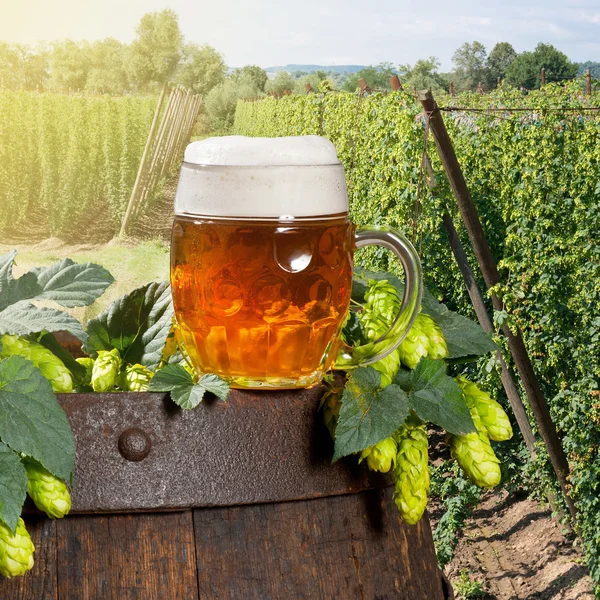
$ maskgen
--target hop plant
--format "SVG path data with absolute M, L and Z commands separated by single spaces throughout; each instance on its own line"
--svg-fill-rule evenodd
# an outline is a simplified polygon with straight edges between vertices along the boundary
M 500 463 L 493 450 L 486 432 L 477 413 L 474 409 L 470 409 L 471 415 L 477 431 L 464 435 L 449 435 L 447 439 L 451 452 L 469 479 L 478 486 L 484 488 L 492 488 L 498 485 L 501 479 Z
M 389 472 L 392 467 L 396 464 L 396 457 L 398 448 L 396 442 L 392 437 L 388 437 L 375 445 L 367 448 L 362 451 L 359 459 L 359 463 L 366 459 L 369 469 L 380 472 L 385 473 Z
M 31 460 L 25 460 L 24 463 L 26 469 L 28 481 L 28 492 L 37 507 L 44 512 L 51 518 L 62 518 L 70 511 L 71 505 L 71 498 L 67 485 L 61 480 L 53 475 L 36 462 Z
M 93 367 L 95 362 L 93 358 L 89 357 L 75 358 L 76 362 L 77 362 L 85 368 L 85 373 L 82 378 L 81 384 L 85 386 L 91 386 L 91 382 Z
M 408 524 L 414 524 L 418 522 L 426 509 L 430 485 L 430 475 L 428 463 L 428 439 L 425 424 L 414 416 L 409 416 L 406 422 L 394 435 L 398 448 L 396 464 L 394 471 L 395 480 L 394 499 L 402 517 Z
M 154 372 L 148 368 L 140 364 L 136 364 L 134 365 L 128 365 L 123 373 L 122 382 L 122 389 L 127 391 L 142 392 L 147 391 L 149 383 L 154 375 Z
M 13 535 L 9 528 L 0 521 L 0 571 L 5 577 L 9 578 L 22 575 L 31 569 L 34 564 L 34 560 L 33 555 L 35 548 L 33 543 L 22 519 L 19 517 L 15 535 Z
M 18 355 L 30 361 L 40 370 L 42 374 L 50 383 L 54 392 L 59 393 L 70 393 L 73 389 L 73 384 L 70 372 L 59 358 L 41 344 L 37 342 L 27 340 L 16 335 L 5 334 L 0 339 L 1 345 L 0 354 L 0 358 L 7 358 L 13 355 Z
M 401 305 L 401 300 L 396 288 L 386 280 L 377 281 L 369 280 L 369 284 L 365 296 L 366 306 L 370 312 L 380 315 L 384 319 L 389 327 L 398 313 Z
M 445 358 L 448 354 L 447 344 L 440 328 L 437 324 L 429 315 L 419 313 L 411 329 L 403 341 L 398 348 L 402 363 L 412 369 L 414 369 L 422 357 L 428 357 L 434 359 Z
M 121 361 L 118 349 L 115 348 L 110 351 L 98 351 L 98 356 L 94 363 L 92 371 L 91 383 L 92 387 L 95 392 L 107 392 L 113 389 L 115 385 L 121 365 Z
M 323 421 L 333 439 L 335 439 L 335 430 L 341 407 L 341 400 L 344 389 L 343 387 L 336 387 L 332 385 L 321 397 L 320 406 L 323 412 Z
M 505 441 L 511 438 L 513 434 L 512 426 L 506 413 L 498 402 L 492 399 L 486 392 L 482 390 L 474 383 L 470 381 L 460 374 L 455 378 L 461 388 L 465 401 L 471 411 L 475 411 L 479 417 L 483 428 L 491 440 L 498 441 Z

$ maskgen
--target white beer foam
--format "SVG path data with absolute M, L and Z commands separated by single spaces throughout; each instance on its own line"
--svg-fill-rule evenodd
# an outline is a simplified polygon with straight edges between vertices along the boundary
M 277 138 L 250 138 L 239 136 L 229 136 L 194 142 L 187 147 L 175 199 L 175 214 L 183 216 L 206 216 L 232 218 L 282 219 L 288 221 L 293 219 L 347 213 L 348 209 L 347 191 L 343 167 L 338 159 L 334 145 L 327 139 L 317 136 Z
M 322 136 L 304 136 L 271 138 L 255 137 L 233 136 L 208 138 L 188 145 L 185 152 L 185 162 L 198 165 L 243 166 L 299 166 L 340 164 L 335 147 L 332 142 Z

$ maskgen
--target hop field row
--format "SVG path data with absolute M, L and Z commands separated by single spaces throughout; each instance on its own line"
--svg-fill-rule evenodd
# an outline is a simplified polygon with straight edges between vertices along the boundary
M 27 233 L 39 238 L 55 236 L 67 241 L 77 241 L 110 239 L 117 232 L 132 189 L 156 105 L 156 97 L 126 97 L 86 96 L 0 91 L 0 231 L 6 239 L 27 238 Z

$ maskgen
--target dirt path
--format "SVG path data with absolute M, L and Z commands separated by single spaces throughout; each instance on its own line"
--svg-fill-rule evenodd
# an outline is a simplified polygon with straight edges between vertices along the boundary
M 550 510 L 529 499 L 511 500 L 506 494 L 499 496 L 490 495 L 474 513 L 456 550 L 454 559 L 446 568 L 446 573 L 458 592 L 456 583 L 462 571 L 467 571 L 470 579 L 481 582 L 487 592 L 486 599 L 495 600 L 594 600 L 593 585 L 590 579 L 581 554 L 561 532 L 561 528 L 551 516 Z

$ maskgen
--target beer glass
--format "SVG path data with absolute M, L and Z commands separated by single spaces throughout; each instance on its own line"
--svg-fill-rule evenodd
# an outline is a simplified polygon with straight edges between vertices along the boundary
M 198 373 L 214 373 L 230 381 L 232 387 L 278 389 L 315 386 L 331 366 L 347 369 L 376 362 L 394 350 L 408 332 L 419 310 L 422 290 L 420 261 L 413 247 L 402 234 L 386 227 L 355 227 L 348 218 L 348 199 L 344 171 L 332 143 L 318 136 L 282 138 L 251 138 L 233 136 L 196 141 L 187 147 L 176 193 L 171 252 L 171 283 L 174 309 L 185 351 Z M 341 332 L 348 313 L 352 287 L 353 251 L 368 244 L 383 246 L 397 255 L 405 271 L 405 286 L 401 309 L 388 333 L 365 346 L 350 347 L 342 342 Z

